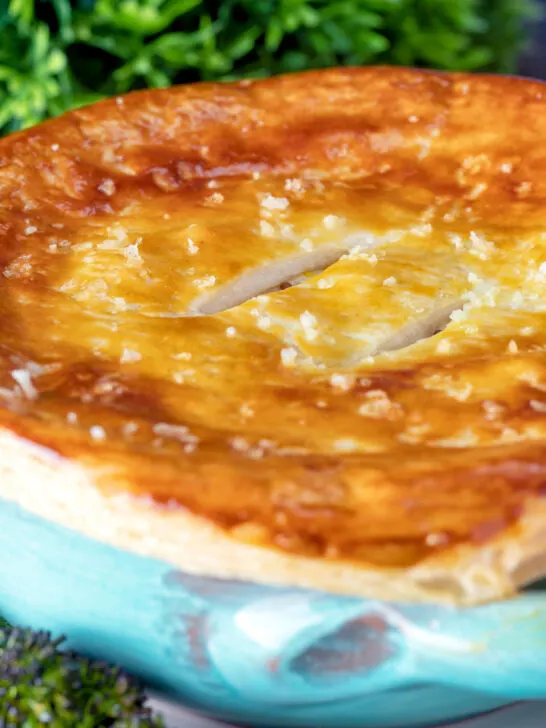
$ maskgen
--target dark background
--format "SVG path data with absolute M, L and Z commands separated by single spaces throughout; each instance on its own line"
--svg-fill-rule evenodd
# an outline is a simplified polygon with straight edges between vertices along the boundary
M 520 65 L 520 74 L 528 76 L 532 76 L 537 78 L 546 79 L 546 0 L 539 0 L 543 10 L 543 20 L 539 23 L 535 23 L 532 32 L 533 38 L 528 49 L 523 58 Z

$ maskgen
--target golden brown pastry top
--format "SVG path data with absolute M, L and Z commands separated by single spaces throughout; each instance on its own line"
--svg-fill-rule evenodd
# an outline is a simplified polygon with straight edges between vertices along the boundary
M 323 71 L 234 84 L 207 84 L 137 93 L 80 110 L 0 141 L 0 424 L 22 437 L 94 469 L 103 489 L 122 489 L 205 516 L 238 538 L 300 554 L 377 566 L 408 566 L 464 543 L 479 544 L 517 526 L 522 510 L 543 494 L 546 475 L 546 87 L 518 79 L 376 68 Z

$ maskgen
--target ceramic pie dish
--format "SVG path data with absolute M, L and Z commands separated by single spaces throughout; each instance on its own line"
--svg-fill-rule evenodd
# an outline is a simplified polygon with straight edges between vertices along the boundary
M 546 422 L 546 174 L 544 85 L 518 79 L 378 68 L 323 71 L 249 83 L 195 86 L 137 93 L 83 109 L 0 141 L 0 545 L 0 611 L 13 620 L 66 633 L 76 647 L 123 664 L 189 705 L 229 721 L 256 725 L 409 727 L 455 720 L 523 698 L 546 697 L 545 601 L 538 583 L 546 573 Z

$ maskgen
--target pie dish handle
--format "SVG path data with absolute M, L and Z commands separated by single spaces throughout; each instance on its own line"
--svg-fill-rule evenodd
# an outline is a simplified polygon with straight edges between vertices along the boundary
M 424 684 L 442 684 L 517 699 L 546 698 L 546 595 L 526 594 L 514 600 L 466 609 L 429 605 L 397 605 L 369 600 L 355 600 L 328 595 L 293 591 L 265 596 L 242 605 L 230 614 L 222 610 L 211 620 L 208 633 L 208 653 L 217 670 L 231 687 L 248 698 L 271 703 L 305 704 L 338 700 Z
M 407 685 L 412 679 L 411 661 L 408 657 L 405 642 L 398 630 L 392 626 L 376 603 L 303 592 L 287 592 L 250 602 L 228 616 L 224 612 L 214 620 L 209 633 L 208 648 L 209 656 L 225 680 L 236 690 L 250 698 L 264 702 L 303 704 L 341 700 Z

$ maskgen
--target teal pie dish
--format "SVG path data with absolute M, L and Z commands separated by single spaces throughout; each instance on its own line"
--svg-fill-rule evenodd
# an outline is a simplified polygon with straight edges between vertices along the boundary
M 424 728 L 483 713 L 518 700 L 546 697 L 546 599 L 538 588 L 512 600 L 479 607 L 461 609 L 439 606 L 407 605 L 335 596 L 325 593 L 192 576 L 179 572 L 165 563 L 113 548 L 37 517 L 4 500 L 0 504 L 0 612 L 11 621 L 68 635 L 70 645 L 79 651 L 118 663 L 145 680 L 150 686 L 207 715 L 241 725 L 310 728 Z
M 257 728 L 429 728 L 491 711 L 519 700 L 546 698 L 546 490 L 546 86 L 520 79 L 387 68 L 329 69 L 259 81 L 149 90 L 99 103 L 0 140 L 0 614 L 13 623 L 66 636 L 72 649 L 122 666 L 159 693 L 216 719 Z

